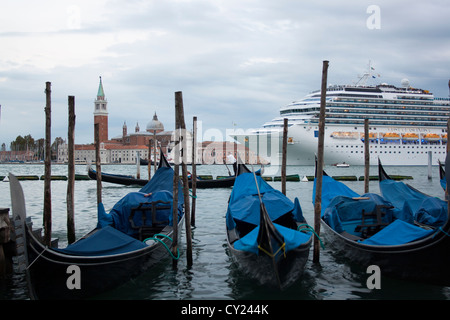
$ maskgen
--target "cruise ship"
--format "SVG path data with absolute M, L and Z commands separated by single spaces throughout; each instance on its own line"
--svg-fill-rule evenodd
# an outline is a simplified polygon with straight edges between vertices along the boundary
M 447 124 L 450 114 L 450 98 L 435 98 L 430 91 L 411 87 L 407 79 L 403 79 L 399 87 L 384 83 L 377 85 L 365 85 L 366 80 L 371 74 L 366 72 L 355 85 L 337 85 L 329 86 L 326 91 L 326 106 L 324 148 L 324 164 L 329 165 L 344 163 L 351 165 L 364 165 L 364 121 L 369 118 L 369 135 L 370 165 L 376 165 L 379 158 L 384 165 L 427 165 L 430 160 L 434 166 L 445 161 L 447 144 Z M 284 118 L 288 118 L 287 165 L 314 165 L 318 144 L 318 127 L 320 107 L 321 90 L 310 93 L 303 98 L 280 108 L 280 116 L 264 124 L 261 128 L 244 133 L 232 135 L 235 140 L 245 145 L 275 165 L 281 164 L 281 150 Z

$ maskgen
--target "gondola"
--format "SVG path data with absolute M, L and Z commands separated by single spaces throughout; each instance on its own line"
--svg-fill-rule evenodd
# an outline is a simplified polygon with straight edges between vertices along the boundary
M 28 280 L 31 299 L 83 299 L 92 297 L 115 288 L 142 273 L 171 255 L 172 242 L 174 236 L 172 204 L 173 184 L 173 169 L 162 162 L 151 180 L 138 192 L 132 192 L 124 196 L 107 214 L 101 202 L 98 207 L 98 222 L 96 228 L 66 248 L 51 248 L 44 245 L 26 221 L 25 205 L 21 186 L 17 179 L 10 175 L 12 208 L 15 221 L 20 221 L 26 232 L 26 251 Z M 178 227 L 177 238 L 179 240 L 184 218 L 183 192 L 179 183 L 178 202 Z
M 229 201 L 226 217 L 226 224 L 228 251 L 231 257 L 241 270 L 262 285 L 281 289 L 285 289 L 296 281 L 301 275 L 309 255 L 313 232 L 304 219 L 298 199 L 293 202 L 279 191 L 274 189 L 259 175 L 246 171 L 237 175 Z
M 147 184 L 149 180 L 143 179 L 137 179 L 132 176 L 111 174 L 102 172 L 101 175 L 101 181 L 112 183 L 130 186 L 132 185 L 143 186 Z M 236 176 L 235 175 L 231 175 L 225 178 L 213 179 L 203 179 L 197 178 L 196 183 L 196 188 L 200 189 L 221 188 L 231 188 L 234 184 Z M 96 180 L 97 175 L 95 170 L 90 167 L 88 169 L 88 175 L 91 179 Z M 190 189 L 192 186 L 192 181 L 190 178 L 188 181 Z
M 382 275 L 408 280 L 419 281 L 446 286 L 450 285 L 450 254 L 450 223 L 448 217 L 448 210 L 446 202 L 427 195 L 403 183 L 390 179 L 379 161 L 379 175 L 381 195 L 370 193 L 359 195 L 341 182 L 336 181 L 324 173 L 322 185 L 322 215 L 321 220 L 324 232 L 324 238 L 333 248 L 337 254 L 345 256 L 351 261 L 358 264 L 365 270 L 372 265 L 378 266 Z

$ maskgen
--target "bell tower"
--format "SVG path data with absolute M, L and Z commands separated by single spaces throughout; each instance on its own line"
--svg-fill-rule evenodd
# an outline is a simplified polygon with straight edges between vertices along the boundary
M 97 99 L 94 102 L 95 107 L 94 112 L 94 124 L 99 124 L 99 136 L 100 142 L 104 142 L 108 141 L 108 120 L 107 101 L 104 93 L 101 76 L 100 77 L 100 81 L 97 95 Z

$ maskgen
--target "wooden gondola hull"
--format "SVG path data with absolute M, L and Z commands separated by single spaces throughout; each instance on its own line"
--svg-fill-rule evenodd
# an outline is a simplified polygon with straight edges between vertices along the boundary
M 379 267 L 382 275 L 401 279 L 419 281 L 439 285 L 450 286 L 450 249 L 449 224 L 443 227 L 444 232 L 438 230 L 432 235 L 418 241 L 403 245 L 382 246 L 370 245 L 364 245 L 354 240 L 351 240 L 339 234 L 332 229 L 322 220 L 323 236 L 326 244 L 332 247 L 335 254 L 340 256 L 344 256 L 353 262 L 359 265 L 365 270 L 371 265 L 375 265 Z
M 143 249 L 117 255 L 88 257 L 63 254 L 50 249 L 46 249 L 32 234 L 27 226 L 27 246 L 30 280 L 30 293 L 33 299 L 86 299 L 113 289 L 136 277 L 169 257 L 169 251 L 160 243 Z M 184 214 L 178 225 L 178 238 L 179 240 L 184 220 Z M 163 237 L 162 239 L 168 248 L 172 248 L 172 241 Z M 80 268 L 76 272 L 72 271 L 72 265 Z M 79 281 L 79 288 L 72 287 Z M 173 237 L 172 230 L 166 235 Z
M 117 184 L 130 186 L 134 185 L 139 186 L 145 186 L 148 182 L 148 180 L 142 179 L 133 178 L 111 174 L 102 173 L 101 178 L 103 182 L 107 182 Z M 235 180 L 234 176 L 228 178 L 208 180 L 196 180 L 196 187 L 200 189 L 207 188 L 229 188 L 233 186 Z M 88 174 L 91 179 L 96 180 L 97 175 L 95 171 L 89 168 Z M 189 187 L 192 188 L 192 182 L 193 181 L 189 180 Z
M 311 243 L 310 241 L 295 249 L 288 252 L 277 261 L 276 267 L 278 271 L 278 276 L 280 277 L 280 281 L 278 283 L 277 275 L 271 258 L 264 254 L 258 255 L 246 251 L 236 250 L 228 239 L 228 249 L 231 257 L 240 270 L 251 278 L 255 280 L 261 285 L 281 289 L 287 288 L 298 280 L 303 273 L 305 265 L 308 259 Z

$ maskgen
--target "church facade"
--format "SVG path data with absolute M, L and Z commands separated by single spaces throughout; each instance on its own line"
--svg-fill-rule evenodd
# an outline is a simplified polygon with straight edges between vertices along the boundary
M 159 159 L 160 148 L 167 157 L 173 145 L 172 138 L 172 131 L 165 131 L 164 126 L 158 119 L 156 111 L 153 118 L 146 126 L 145 131 L 141 131 L 138 122 L 133 131 L 129 132 L 125 121 L 121 131 L 123 133 L 109 139 L 108 116 L 108 105 L 101 77 L 100 79 L 97 96 L 94 102 L 94 124 L 99 124 L 100 155 L 101 163 L 106 164 L 122 163 L 123 164 L 135 164 L 139 158 L 144 159 L 149 159 L 149 154 L 153 160 L 155 153 Z M 90 144 L 76 144 L 74 154 L 76 164 L 91 163 L 95 162 L 95 143 Z M 68 162 L 68 147 L 65 142 L 58 147 L 58 162 Z

